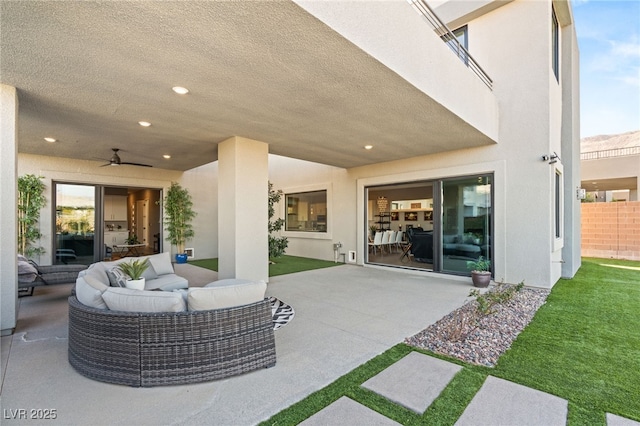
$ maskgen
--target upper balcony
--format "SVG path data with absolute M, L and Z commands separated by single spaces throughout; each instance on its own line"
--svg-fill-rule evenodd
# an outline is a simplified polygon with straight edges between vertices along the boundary
M 443 107 L 444 111 L 438 111 L 444 121 L 448 115 L 454 115 L 472 128 L 469 132 L 470 139 L 484 139 L 483 143 L 497 142 L 499 113 L 496 99 L 492 91 L 493 81 L 481 66 L 460 43 L 425 0 L 396 0 L 379 2 L 294 0 L 300 6 L 415 87 L 433 102 Z

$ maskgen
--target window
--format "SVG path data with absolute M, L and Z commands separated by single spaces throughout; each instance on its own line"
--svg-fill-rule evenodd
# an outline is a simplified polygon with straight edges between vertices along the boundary
M 453 40 L 449 34 L 445 34 L 442 38 L 451 49 L 466 65 L 468 61 L 467 49 L 468 51 L 468 30 L 467 26 L 464 26 L 452 31 L 454 37 Z
M 552 9 L 552 65 L 553 71 L 557 81 L 559 82 L 559 41 L 560 31 L 558 22 L 557 17 L 553 8 Z
M 562 227 L 561 229 L 562 221 L 562 176 L 560 172 L 556 170 L 555 177 L 555 207 L 554 205 L 555 213 L 555 221 L 554 225 L 555 231 L 555 238 L 557 239 L 562 238 Z
M 294 231 L 327 233 L 327 190 L 314 191 L 295 193 L 285 195 L 287 213 L 286 211 L 285 231 Z

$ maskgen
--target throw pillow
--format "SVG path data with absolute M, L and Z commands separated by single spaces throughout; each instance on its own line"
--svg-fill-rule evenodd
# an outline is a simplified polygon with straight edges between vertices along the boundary
M 126 287 L 126 282 L 130 277 L 124 273 L 119 267 L 113 267 L 107 271 L 107 275 L 109 278 L 110 285 L 113 287 Z
M 33 281 L 37 277 L 38 271 L 31 263 L 27 261 L 19 260 L 18 263 L 18 273 L 22 281 Z
M 91 274 L 81 272 L 76 281 L 76 294 L 77 298 L 82 304 L 99 309 L 107 309 L 107 306 L 103 300 L 102 295 L 109 287 Z
M 142 277 L 146 279 L 147 281 L 157 279 L 158 275 L 152 263 L 150 261 L 148 264 L 148 268 L 146 269 L 142 275 Z
M 171 260 L 171 256 L 169 252 L 160 253 L 148 256 L 150 262 L 153 266 L 155 270 L 158 275 L 173 274 L 174 272 L 173 266 Z

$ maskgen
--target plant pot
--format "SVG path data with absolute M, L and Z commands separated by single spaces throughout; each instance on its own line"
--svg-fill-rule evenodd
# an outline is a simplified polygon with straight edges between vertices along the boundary
M 474 286 L 480 288 L 484 288 L 488 287 L 491 280 L 491 273 L 488 271 L 472 271 L 471 274 L 472 281 Z
M 145 279 L 144 277 L 137 280 L 127 280 L 125 286 L 126 284 L 126 288 L 137 290 L 144 290 L 145 286 Z
M 176 263 L 181 264 L 187 263 L 187 261 L 188 255 L 185 253 L 178 253 L 180 254 L 176 254 Z

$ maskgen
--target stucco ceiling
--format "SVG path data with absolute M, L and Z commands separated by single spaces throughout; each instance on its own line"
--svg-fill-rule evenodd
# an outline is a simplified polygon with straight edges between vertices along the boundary
M 217 144 L 234 135 L 267 142 L 271 153 L 347 168 L 490 143 L 487 138 L 291 1 L 266 2 L 222 1 L 153 2 L 2 1 L 1 6 L 1 36 L 0 82 L 18 88 L 19 104 L 19 152 L 91 160 L 111 158 L 111 148 L 119 148 L 122 161 L 148 164 L 168 169 L 185 170 L 217 160 Z M 191 93 L 181 97 L 170 90 L 177 85 L 187 87 Z M 52 136 L 59 141 L 49 145 L 42 138 Z M 136 123 L 141 120 L 153 123 L 145 129 Z M 375 147 L 368 152 L 362 148 L 368 143 Z M 161 159 L 164 153 L 172 155 L 170 160 Z

